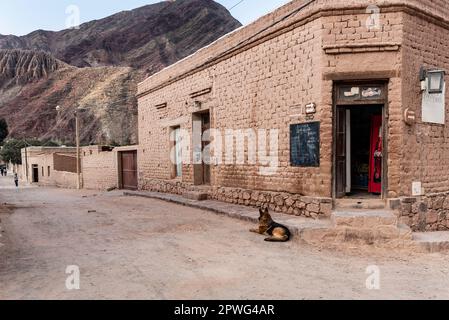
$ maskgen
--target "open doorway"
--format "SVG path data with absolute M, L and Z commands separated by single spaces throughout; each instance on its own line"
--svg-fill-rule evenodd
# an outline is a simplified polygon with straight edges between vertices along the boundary
M 33 164 L 32 167 L 32 182 L 34 183 L 38 183 L 39 181 L 39 168 L 37 164 Z
M 383 105 L 352 105 L 350 106 L 337 106 L 337 158 L 336 166 L 337 198 L 342 198 L 373 199 L 380 198 L 382 193 L 383 163 Z

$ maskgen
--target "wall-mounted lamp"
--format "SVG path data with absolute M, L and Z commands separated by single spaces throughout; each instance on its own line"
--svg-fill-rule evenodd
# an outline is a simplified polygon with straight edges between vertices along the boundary
M 421 91 L 426 91 L 427 89 L 427 70 L 423 67 L 421 67 L 420 70 L 419 77 L 421 85 Z
M 421 84 L 421 90 L 426 91 L 430 94 L 442 94 L 444 87 L 444 81 L 445 71 L 441 70 L 427 70 L 423 67 L 421 67 L 419 76 Z
M 439 94 L 443 93 L 444 85 L 444 81 L 445 71 L 439 70 L 435 70 L 433 71 L 427 71 L 428 85 L 428 92 L 431 94 Z

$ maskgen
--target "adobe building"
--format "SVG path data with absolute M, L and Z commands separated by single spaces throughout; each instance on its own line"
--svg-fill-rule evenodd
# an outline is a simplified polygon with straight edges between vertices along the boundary
M 82 148 L 81 155 L 81 166 L 83 181 L 83 189 L 102 190 L 125 189 L 136 190 L 138 186 L 137 181 L 137 146 L 116 147 L 116 148 L 107 146 L 90 146 Z
M 30 184 L 35 184 L 41 186 L 49 186 L 65 188 L 77 188 L 76 148 L 68 147 L 28 147 L 21 150 L 22 157 L 21 176 L 23 181 Z
M 397 210 L 401 221 L 416 230 L 447 230 L 449 226 L 449 134 L 447 123 L 447 95 L 445 89 L 446 72 L 449 68 L 449 2 L 442 0 L 354 0 L 314 1 L 294 0 L 251 24 L 227 35 L 189 57 L 161 71 L 138 85 L 140 150 L 137 156 L 140 189 L 183 194 L 194 192 L 204 193 L 211 199 L 254 206 L 265 205 L 278 212 L 316 218 L 329 216 L 333 209 L 349 201 L 361 204 L 379 203 Z

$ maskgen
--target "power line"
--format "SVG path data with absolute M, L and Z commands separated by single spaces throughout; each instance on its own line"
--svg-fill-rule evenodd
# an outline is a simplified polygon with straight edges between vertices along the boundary
M 240 0 L 239 2 L 234 5 L 230 8 L 227 10 L 230 11 L 245 1 L 246 0 Z

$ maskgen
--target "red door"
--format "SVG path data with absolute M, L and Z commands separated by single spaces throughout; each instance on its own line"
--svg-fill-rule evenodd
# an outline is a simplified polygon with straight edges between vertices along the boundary
M 382 190 L 382 172 L 383 152 L 382 139 L 383 141 L 382 132 L 382 115 L 374 115 L 371 119 L 371 137 L 370 154 L 369 187 L 369 193 L 381 194 Z

